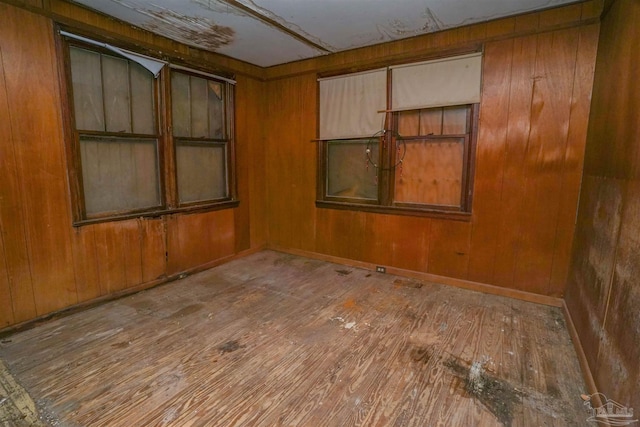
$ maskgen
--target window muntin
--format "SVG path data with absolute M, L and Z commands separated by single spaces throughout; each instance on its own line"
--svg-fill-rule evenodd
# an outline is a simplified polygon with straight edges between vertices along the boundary
M 167 212 L 197 209 L 212 209 L 236 206 L 233 150 L 233 81 L 179 66 L 162 68 L 163 62 L 112 46 L 61 31 L 66 49 L 68 85 L 73 141 L 69 147 L 70 174 L 76 224 Z M 149 59 L 156 67 L 151 71 L 139 58 Z M 167 135 L 160 129 L 173 129 Z M 168 126 L 161 123 L 166 116 Z

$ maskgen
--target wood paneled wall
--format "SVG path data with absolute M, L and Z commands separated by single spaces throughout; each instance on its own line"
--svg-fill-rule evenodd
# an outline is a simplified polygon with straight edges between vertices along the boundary
M 259 123 L 264 113 L 264 82 L 244 72 L 237 77 L 236 103 L 238 192 L 241 205 L 235 209 L 201 213 L 168 215 L 159 218 L 137 219 L 73 227 L 66 164 L 62 109 L 53 24 L 48 12 L 35 13 L 0 2 L 0 329 L 32 319 L 76 304 L 165 280 L 170 277 L 209 265 L 237 253 L 266 244 L 266 206 L 264 178 L 263 133 Z M 158 42 L 157 48 L 171 51 L 175 45 L 116 22 L 83 10 L 81 18 L 101 29 L 108 27 L 113 34 L 121 31 L 130 39 L 134 36 L 147 36 L 149 44 Z M 193 56 L 215 62 L 216 56 L 199 53 Z M 46 2 L 60 12 L 66 6 L 61 2 Z
M 597 61 L 585 159 L 585 168 L 566 301 L 598 389 L 609 398 L 634 409 L 637 415 L 640 405 L 640 274 L 640 84 L 638 77 L 640 70 L 640 53 L 637 48 L 640 38 L 640 2 L 633 0 L 615 0 L 603 17 Z
M 272 245 L 489 284 L 551 296 L 561 296 L 565 289 L 583 161 L 598 34 L 598 2 L 586 2 L 551 10 L 314 59 L 268 69 L 267 175 L 269 198 L 269 241 Z M 428 55 L 479 45 L 484 45 L 483 85 L 477 150 L 473 212 L 470 222 L 315 208 L 316 151 L 317 101 L 316 72 L 348 70 L 369 65 L 423 59 Z

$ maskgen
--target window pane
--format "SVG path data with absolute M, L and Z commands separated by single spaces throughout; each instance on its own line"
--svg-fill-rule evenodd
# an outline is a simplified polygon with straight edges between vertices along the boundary
M 462 194 L 462 179 L 464 156 L 464 138 L 443 138 L 438 140 L 428 140 L 406 141 L 406 150 L 401 169 L 396 169 L 395 178 L 395 202 L 409 203 L 450 206 L 460 206 Z
M 369 199 L 376 200 L 378 191 L 376 179 L 376 169 L 373 164 L 367 163 L 367 141 L 334 141 L 328 142 L 327 177 L 327 196 Z M 369 157 L 373 162 L 378 163 L 378 141 L 369 144 L 370 153 Z
M 225 145 L 221 144 L 202 146 L 178 145 L 176 149 L 177 174 L 179 199 L 181 203 L 220 199 L 228 196 L 226 176 L 226 160 Z
M 88 215 L 106 212 L 138 209 L 159 206 L 161 202 L 159 188 L 157 152 L 157 144 L 155 140 L 128 139 L 124 140 L 108 141 L 83 137 L 80 141 L 84 193 L 86 210 Z
M 178 73 L 172 73 L 171 82 L 172 123 L 173 129 L 173 135 L 180 137 L 191 137 L 191 124 L 190 109 L 191 111 L 189 76 Z
M 102 55 L 102 64 L 105 105 L 106 130 L 109 132 L 120 132 L 131 133 L 129 79 L 129 69 L 127 60 L 104 55 Z
M 209 118 L 209 138 L 221 139 L 226 137 L 224 130 L 224 93 L 222 84 L 212 81 L 208 81 L 208 96 Z
M 208 97 L 207 81 L 201 78 L 190 76 L 191 112 L 191 136 L 195 138 L 203 138 L 208 137 L 208 113 L 207 109 Z
M 443 135 L 456 135 L 465 134 L 468 132 L 467 127 L 467 114 L 469 110 L 469 106 L 458 106 L 454 107 L 443 108 Z
M 76 129 L 82 130 L 105 131 L 102 91 L 102 82 L 100 54 L 77 48 L 71 46 L 70 54 Z
M 132 100 L 131 105 L 132 105 L 133 133 L 144 134 L 154 134 L 157 132 L 155 122 L 154 82 L 155 80 L 152 74 L 144 68 L 136 63 L 130 62 Z

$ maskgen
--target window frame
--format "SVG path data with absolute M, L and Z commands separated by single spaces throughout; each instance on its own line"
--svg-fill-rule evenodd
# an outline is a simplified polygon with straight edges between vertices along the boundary
M 396 162 L 395 157 L 395 147 L 398 125 L 397 121 L 398 111 L 392 111 L 391 104 L 391 77 L 389 73 L 387 81 L 387 109 L 385 119 L 385 130 L 379 140 L 380 165 L 377 177 L 378 193 L 378 200 L 367 200 L 356 198 L 337 197 L 328 195 L 328 146 L 333 140 L 316 139 L 317 151 L 316 207 L 344 210 L 350 210 L 389 214 L 440 218 L 467 221 L 471 219 L 473 200 L 476 148 L 477 144 L 480 103 L 462 104 L 470 106 L 470 112 L 467 118 L 469 134 L 465 139 L 465 146 L 463 150 L 463 169 L 461 187 L 461 197 L 460 206 L 433 205 L 401 202 L 394 201 L 395 179 L 393 166 Z M 426 139 L 424 135 L 417 137 L 408 137 L 407 140 Z M 444 137 L 460 137 L 464 135 L 445 135 Z M 354 70 L 349 70 L 343 74 L 349 75 Z M 442 135 L 434 135 L 433 138 L 442 138 Z M 373 136 L 369 138 L 361 138 L 365 141 L 370 140 Z M 333 77 L 342 73 L 334 72 Z M 319 116 L 317 121 L 319 129 Z M 349 138 L 355 140 L 360 138 Z
M 192 76 L 223 84 L 224 97 L 223 120 L 223 138 L 206 138 L 175 136 L 173 132 L 173 124 L 172 115 L 173 99 L 170 94 L 172 87 L 171 76 L 168 77 L 168 92 L 167 113 L 170 118 L 171 131 L 167 133 L 172 142 L 173 158 L 174 164 L 173 177 L 175 184 L 175 204 L 180 209 L 185 209 L 207 205 L 233 203 L 235 199 L 236 180 L 234 167 L 235 163 L 235 119 L 235 90 L 234 86 L 214 77 L 207 73 L 192 69 L 185 69 L 185 67 L 175 68 L 168 66 L 172 73 L 179 73 L 188 76 Z M 181 203 L 178 188 L 177 146 L 208 146 L 224 145 L 225 158 L 227 195 L 222 198 L 213 199 L 206 201 L 192 201 Z
M 105 48 L 67 37 L 59 32 L 63 29 L 101 43 L 108 41 L 95 35 L 86 35 L 81 32 L 61 26 L 56 26 L 55 30 L 56 50 L 60 59 L 58 64 L 65 137 L 65 148 L 73 227 L 104 222 L 117 221 L 140 217 L 157 217 L 169 214 L 211 211 L 239 207 L 237 195 L 235 132 L 235 86 L 230 82 L 233 76 L 218 76 L 182 60 L 168 61 L 154 80 L 154 106 L 158 188 L 160 204 L 154 207 L 106 211 L 89 215 L 86 210 L 80 142 L 81 135 L 102 138 L 145 139 L 151 136 L 144 134 L 129 134 L 125 137 L 120 133 L 77 130 L 76 125 L 70 51 L 71 46 L 116 57 L 117 55 Z M 180 204 L 178 196 L 176 154 L 176 143 L 172 134 L 170 81 L 172 72 L 190 73 L 194 75 L 218 81 L 225 86 L 224 108 L 225 124 L 228 130 L 226 162 L 227 197 L 213 200 L 198 201 Z M 116 44 L 118 47 L 143 54 L 148 54 L 140 48 L 129 46 L 125 42 Z M 175 71 L 170 65 L 176 64 Z

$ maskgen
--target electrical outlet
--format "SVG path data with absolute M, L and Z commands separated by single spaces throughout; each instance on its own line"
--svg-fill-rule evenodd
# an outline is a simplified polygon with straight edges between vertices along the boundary
M 381 273 L 386 273 L 386 268 L 382 266 L 377 266 L 376 268 L 376 272 Z

